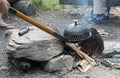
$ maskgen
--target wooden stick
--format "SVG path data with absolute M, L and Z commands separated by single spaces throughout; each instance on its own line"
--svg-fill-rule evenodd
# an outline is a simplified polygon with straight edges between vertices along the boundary
M 84 58 L 85 59 L 91 64 L 94 65 L 96 64 L 94 60 L 86 54 L 81 50 L 77 48 L 75 44 L 71 43 L 66 43 L 66 45 L 67 45 L 75 51 L 76 51 L 76 52 L 80 57 L 82 55 Z

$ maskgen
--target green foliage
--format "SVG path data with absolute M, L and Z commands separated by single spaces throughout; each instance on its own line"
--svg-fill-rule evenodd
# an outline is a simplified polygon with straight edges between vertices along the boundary
M 54 9 L 58 7 L 59 7 L 59 0 L 28 0 L 32 2 L 36 5 L 37 8 L 48 9 Z
M 41 6 L 42 2 L 42 0 L 27 0 L 33 2 L 36 6 L 38 8 Z

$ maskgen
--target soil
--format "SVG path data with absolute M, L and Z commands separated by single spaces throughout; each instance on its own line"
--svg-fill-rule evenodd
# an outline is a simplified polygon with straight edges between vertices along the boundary
M 113 8 L 111 12 L 116 16 L 118 17 L 111 19 L 110 19 L 103 23 L 99 25 L 94 25 L 92 26 L 85 22 L 86 16 L 85 19 L 81 19 L 85 14 L 89 14 L 90 13 L 89 10 L 78 9 L 68 8 L 67 9 L 51 10 L 38 10 L 37 14 L 34 16 L 30 16 L 39 22 L 54 29 L 55 30 L 60 30 L 58 31 L 63 32 L 66 26 L 70 25 L 73 21 L 73 19 L 78 19 L 80 23 L 88 27 L 94 27 L 99 30 L 103 30 L 108 33 L 108 37 L 103 37 L 103 40 L 114 41 L 119 41 L 120 39 L 120 19 L 120 12 L 119 12 L 114 9 Z M 3 40 L 4 42 L 4 37 L 6 31 L 8 31 L 4 29 L 0 29 L 0 78 L 119 78 L 120 76 L 120 70 L 114 69 L 109 68 L 102 65 L 95 66 L 90 69 L 85 73 L 81 73 L 81 72 L 75 69 L 63 75 L 62 75 L 58 73 L 48 73 L 41 70 L 39 66 L 33 68 L 28 71 L 24 72 L 19 70 L 9 63 L 7 56 L 4 51 Z M 15 28 L 20 29 L 26 27 L 33 26 L 33 25 L 13 15 L 9 14 L 7 14 L 6 16 L 5 14 L 5 19 L 4 19 L 6 23 L 9 23 L 15 27 Z

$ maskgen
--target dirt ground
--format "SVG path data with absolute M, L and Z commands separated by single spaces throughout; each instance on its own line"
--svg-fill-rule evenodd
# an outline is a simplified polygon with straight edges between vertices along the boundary
M 77 70 L 73 70 L 64 75 L 62 75 L 58 73 L 51 73 L 43 72 L 39 67 L 35 68 L 32 69 L 26 72 L 23 72 L 17 69 L 8 62 L 7 56 L 4 51 L 3 46 L 4 37 L 5 33 L 8 30 L 2 29 L 0 29 L 0 78 L 119 78 L 120 76 L 120 70 L 115 69 L 111 69 L 107 67 L 100 65 L 92 67 L 92 68 L 85 73 L 82 73 Z M 89 26 L 89 25 L 83 22 L 86 20 L 81 19 L 81 18 L 83 14 L 81 10 L 77 10 L 79 11 L 77 13 L 76 10 L 66 9 L 60 9 L 58 10 L 39 10 L 35 16 L 30 16 L 45 25 L 50 27 L 56 30 L 59 29 L 60 29 L 61 32 L 63 32 L 66 26 L 70 25 L 73 21 L 73 19 L 77 19 L 81 22 L 80 23 L 87 25 L 88 28 Z M 103 37 L 103 40 L 114 41 L 119 41 L 120 39 L 120 12 L 117 11 L 113 9 L 111 12 L 114 13 L 115 16 L 117 16 L 117 18 L 111 19 L 104 23 L 100 25 L 91 26 L 94 27 L 97 29 L 103 29 L 108 33 L 108 37 Z M 14 26 L 18 29 L 30 26 L 32 26 L 32 25 L 17 17 L 13 15 L 7 15 L 5 19 L 6 22 L 12 24 Z

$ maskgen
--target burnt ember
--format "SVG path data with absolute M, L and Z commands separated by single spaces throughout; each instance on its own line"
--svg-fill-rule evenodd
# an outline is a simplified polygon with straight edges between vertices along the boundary
M 43 64 L 44 66 L 46 62 L 39 62 L 27 59 L 23 58 L 9 58 L 9 62 L 13 65 L 15 69 L 18 69 L 25 72 L 30 71 L 30 69 L 38 68 L 42 69 L 43 68 Z
M 64 51 L 63 51 L 65 55 L 70 55 L 74 58 L 74 62 L 76 62 L 80 60 L 80 58 L 76 52 L 68 46 L 65 45 L 64 47 Z
M 120 58 L 120 52 L 115 51 L 104 55 L 105 58 Z
M 102 55 L 102 53 L 104 49 L 104 44 L 102 38 L 95 28 L 90 28 L 92 29 L 89 29 L 92 34 L 92 36 L 88 39 L 81 41 L 83 42 L 81 42 L 77 44 L 81 47 L 81 51 L 82 50 L 91 57 L 93 58 L 98 57 L 101 53 Z

